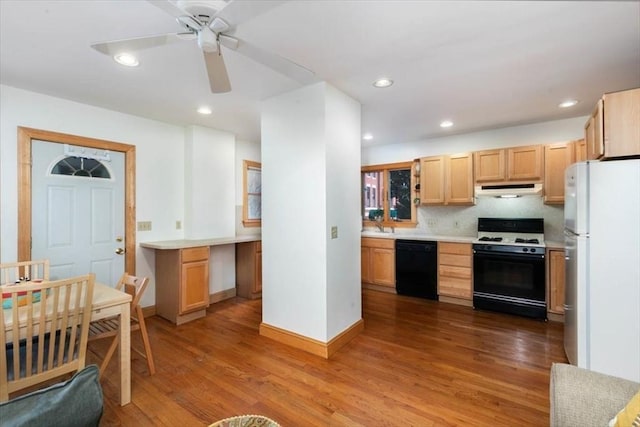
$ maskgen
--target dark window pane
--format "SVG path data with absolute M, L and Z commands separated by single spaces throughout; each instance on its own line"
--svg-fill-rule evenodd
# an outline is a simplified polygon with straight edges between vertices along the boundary
M 389 172 L 390 217 L 399 220 L 411 220 L 411 169 L 404 169 L 402 170 L 394 170 Z
M 51 170 L 51 174 L 58 175 L 64 175 L 86 177 L 91 177 L 109 179 L 110 175 L 107 168 L 100 162 L 94 159 L 89 159 L 74 157 L 67 157 L 59 161 Z

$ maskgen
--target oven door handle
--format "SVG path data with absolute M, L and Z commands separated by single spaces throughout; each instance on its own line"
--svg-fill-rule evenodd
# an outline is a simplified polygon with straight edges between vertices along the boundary
M 481 250 L 473 249 L 474 255 L 478 255 L 482 257 L 496 257 L 505 258 L 512 257 L 510 258 L 529 259 L 534 259 L 538 260 L 546 258 L 545 257 L 544 253 L 535 254 L 529 253 L 521 253 L 501 252 L 497 252 Z

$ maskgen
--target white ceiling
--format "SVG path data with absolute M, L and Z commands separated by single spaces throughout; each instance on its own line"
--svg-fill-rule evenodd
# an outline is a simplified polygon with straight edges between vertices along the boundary
M 386 144 L 414 141 L 451 134 L 587 115 L 603 93 L 640 86 L 640 1 L 353 1 L 322 1 L 304 0 L 285 2 L 239 25 L 234 35 L 314 71 L 318 80 L 326 81 L 362 103 L 362 131 L 374 134 L 374 140 L 365 144 Z M 98 0 L 70 1 L 0 0 L 0 83 L 175 124 L 197 124 L 229 131 L 246 141 L 260 141 L 260 100 L 298 88 L 300 84 L 233 51 L 223 50 L 233 90 L 225 94 L 210 93 L 202 55 L 193 40 L 140 51 L 140 67 L 127 69 L 89 47 L 94 42 L 180 31 L 180 27 L 170 15 L 144 0 Z M 373 88 L 372 81 L 386 75 L 396 83 L 388 89 Z M 570 109 L 558 109 L 557 104 L 567 98 L 577 98 L 581 103 Z M 194 112 L 199 105 L 209 105 L 214 114 L 204 117 Z M 454 127 L 445 131 L 438 126 L 444 118 L 455 122 Z

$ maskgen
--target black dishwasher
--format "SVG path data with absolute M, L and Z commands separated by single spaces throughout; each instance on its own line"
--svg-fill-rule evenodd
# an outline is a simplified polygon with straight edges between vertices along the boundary
M 429 241 L 407 240 L 396 240 L 395 254 L 396 266 L 396 288 L 397 294 L 406 295 L 436 300 L 438 299 L 437 292 L 437 242 Z

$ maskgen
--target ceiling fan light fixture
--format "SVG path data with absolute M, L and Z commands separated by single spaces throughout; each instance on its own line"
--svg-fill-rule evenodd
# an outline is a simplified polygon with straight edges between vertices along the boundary
M 202 106 L 197 109 L 197 111 L 198 113 L 204 115 L 208 115 L 212 114 L 212 110 L 208 107 L 206 106 Z
M 373 86 L 377 88 L 383 88 L 390 87 L 394 83 L 392 79 L 386 78 L 380 78 L 373 82 Z
M 135 67 L 139 65 L 139 61 L 138 60 L 134 55 L 129 53 L 123 52 L 124 53 L 119 53 L 113 56 L 113 59 L 118 63 L 125 66 L 131 67 Z
M 574 99 L 568 99 L 558 104 L 558 107 L 563 108 L 569 108 L 574 106 L 578 104 L 579 101 Z

